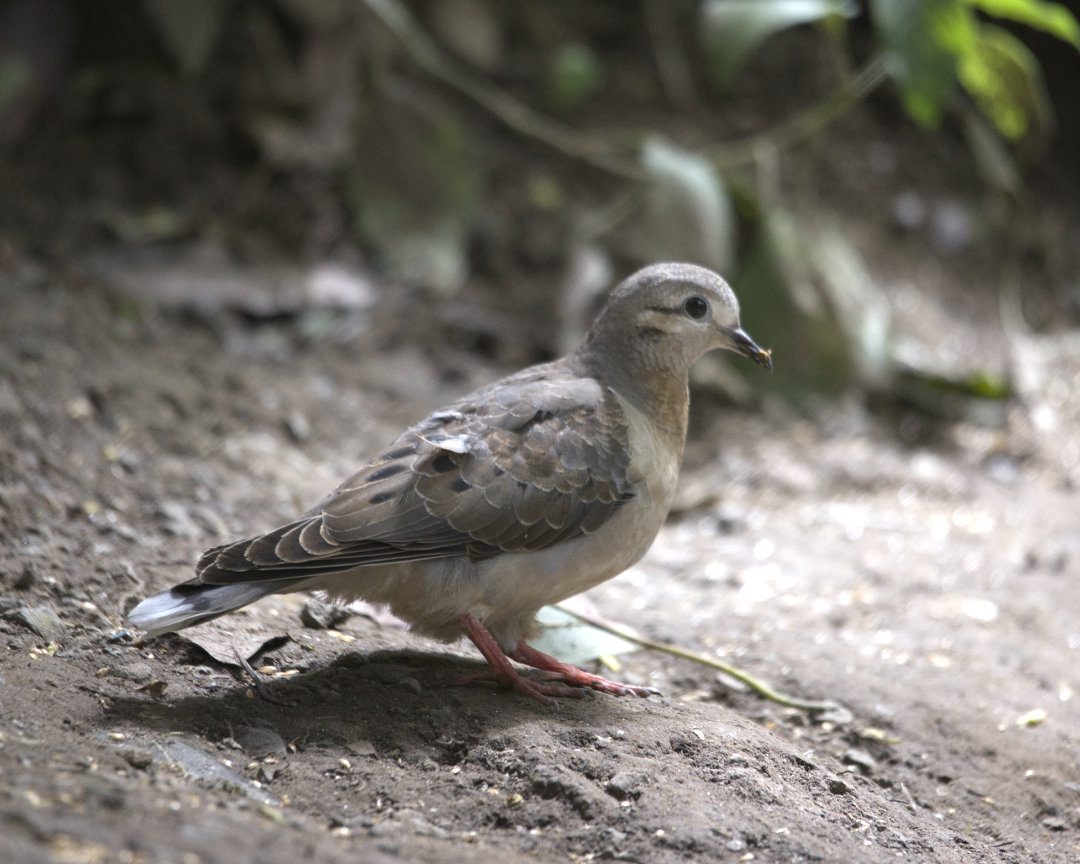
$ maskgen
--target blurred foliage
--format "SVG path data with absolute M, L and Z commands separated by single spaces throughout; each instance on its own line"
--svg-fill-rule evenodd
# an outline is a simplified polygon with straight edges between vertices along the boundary
M 872 0 L 870 7 L 879 36 L 894 58 L 893 73 L 901 84 L 905 107 L 914 120 L 929 128 L 937 127 L 957 83 L 965 89 L 1006 138 L 1017 141 L 1034 128 L 1045 129 L 1048 124 L 1047 102 L 1038 62 L 1028 48 L 1008 30 L 980 19 L 977 13 L 981 11 L 1044 31 L 1080 49 L 1080 24 L 1064 6 L 1039 0 Z
M 27 64 L 19 58 L 0 58 L 0 115 L 14 102 L 18 94 L 28 86 L 30 77 L 30 71 Z
M 727 89 L 752 53 L 773 34 L 801 24 L 821 22 L 834 17 L 850 18 L 857 14 L 858 6 L 853 0 L 772 0 L 766 3 L 759 0 L 705 0 L 702 4 L 702 36 L 713 82 L 721 90 Z
M 197 74 L 204 68 L 211 50 L 223 26 L 230 4 L 221 0 L 144 0 L 146 10 L 150 18 L 155 22 L 163 40 L 176 58 L 184 72 L 188 74 Z
M 597 93 L 601 85 L 603 77 L 603 66 L 599 58 L 587 45 L 575 42 L 561 45 L 557 48 L 550 62 L 548 77 L 547 97 L 550 105 L 557 110 L 570 110 L 581 106 Z
M 919 364 L 898 355 L 888 304 L 851 238 L 793 198 L 781 175 L 786 150 L 821 140 L 826 129 L 872 93 L 891 83 L 911 121 L 930 131 L 954 116 L 988 188 L 1012 203 L 1024 194 L 1024 169 L 1048 144 L 1054 123 L 1039 60 L 1021 39 L 1027 27 L 1080 49 L 1080 25 L 1064 5 L 1036 0 L 644 0 L 640 3 L 503 4 L 487 0 L 273 0 L 141 0 L 137 3 L 76 4 L 73 0 L 15 0 L 0 8 L 0 147 L 25 134 L 31 116 L 47 114 L 49 87 L 71 52 L 55 24 L 65 13 L 97 41 L 109 28 L 92 24 L 96 8 L 111 8 L 135 28 L 118 40 L 117 51 L 165 51 L 176 80 L 149 82 L 149 111 L 167 112 L 180 105 L 197 127 L 215 110 L 227 117 L 228 141 L 243 140 L 269 172 L 304 183 L 318 175 L 342 202 L 351 236 L 389 277 L 454 297 L 480 262 L 490 280 L 514 285 L 524 273 L 550 266 L 553 246 L 565 248 L 561 307 L 584 315 L 603 274 L 661 258 L 688 258 L 734 276 L 746 301 L 747 320 L 762 341 L 785 346 L 773 384 L 782 389 L 839 390 L 851 383 L 884 390 L 920 374 Z M 750 74 L 779 44 L 800 51 L 804 66 L 785 66 L 800 97 L 819 88 L 786 116 L 763 104 Z M 991 375 L 924 369 L 928 388 L 998 399 L 1008 392 Z M 772 119 L 747 137 L 715 142 L 713 128 L 748 114 Z M 190 234 L 191 220 L 177 216 L 163 232 L 140 218 L 138 235 L 149 238 Z M 104 64 L 76 78 L 81 95 L 106 91 Z M 492 144 L 492 127 L 510 132 L 517 149 Z M 573 164 L 568 178 L 536 157 Z M 133 62 L 116 66 L 120 78 L 145 67 Z M 500 248 L 520 233 L 516 258 Z M 153 202 L 141 212 L 176 212 Z M 133 219 L 109 215 L 114 230 Z
M 658 260 L 664 258 L 695 261 L 722 272 L 729 272 L 735 263 L 736 218 L 726 185 L 706 157 L 679 147 L 659 135 L 645 139 L 641 151 L 642 166 L 648 174 L 649 187 L 641 218 L 635 226 L 635 247 L 644 259 Z

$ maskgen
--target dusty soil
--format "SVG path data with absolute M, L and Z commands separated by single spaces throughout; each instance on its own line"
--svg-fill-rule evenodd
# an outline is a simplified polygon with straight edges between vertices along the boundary
M 407 291 L 372 286 L 379 303 L 341 316 L 261 316 L 178 305 L 80 271 L 47 273 L 15 259 L 0 286 L 0 510 L 2 595 L 0 685 L 0 861 L 242 861 L 615 860 L 1045 862 L 1080 861 L 1080 628 L 1078 511 L 1080 351 L 1074 337 L 1031 339 L 1010 348 L 1022 387 L 1004 425 L 936 424 L 918 415 L 871 414 L 856 400 L 801 412 L 768 400 L 750 410 L 699 398 L 677 511 L 644 562 L 591 594 L 595 609 L 648 635 L 726 659 L 797 695 L 835 699 L 848 711 L 813 715 L 763 702 L 705 667 L 651 652 L 622 655 L 622 677 L 659 688 L 665 696 L 641 701 L 595 697 L 547 708 L 513 694 L 454 683 L 479 662 L 471 647 L 427 644 L 384 620 L 356 614 L 327 631 L 301 622 L 302 598 L 274 598 L 212 627 L 203 649 L 177 635 L 138 645 L 124 628 L 123 612 L 146 593 L 187 577 L 194 555 L 222 538 L 268 528 L 311 503 L 406 421 L 502 371 L 440 339 L 440 316 Z M 258 685 L 237 665 L 236 654 L 252 654 Z
M 1067 158 L 1045 159 L 1029 191 L 1042 204 L 1018 230 L 1026 318 L 1058 335 L 1005 337 L 997 295 L 1005 254 L 993 231 L 1015 211 L 995 209 L 956 135 L 918 131 L 887 100 L 854 113 L 783 172 L 793 197 L 836 222 L 863 254 L 900 327 L 946 368 L 1012 374 L 1018 392 L 1008 405 L 936 419 L 895 399 L 853 396 L 798 409 L 769 395 L 733 404 L 708 386 L 696 392 L 683 482 L 671 520 L 643 562 L 588 595 L 596 613 L 662 640 L 731 662 L 798 696 L 838 701 L 844 710 L 810 713 L 769 704 L 707 667 L 651 651 L 620 655 L 618 677 L 658 688 L 664 696 L 632 701 L 597 696 L 548 708 L 503 691 L 455 684 L 481 662 L 471 646 L 425 643 L 378 614 L 355 614 L 319 627 L 301 597 L 272 598 L 218 623 L 140 645 L 123 617 L 139 598 L 188 577 L 195 556 L 210 545 L 272 527 L 308 507 L 406 424 L 450 398 L 539 357 L 556 343 L 551 307 L 575 221 L 526 207 L 529 181 L 547 171 L 599 210 L 616 198 L 576 166 L 505 136 L 483 152 L 504 206 L 486 212 L 470 262 L 488 273 L 453 301 L 303 262 L 360 261 L 334 178 L 283 172 L 184 118 L 153 79 L 124 73 L 122 95 L 147 83 L 144 107 L 44 112 L 52 126 L 0 169 L 0 333 L 0 862 L 235 862 L 570 861 L 1078 862 L 1080 855 L 1080 338 L 1066 331 L 1080 303 L 1058 287 L 1075 279 L 1079 231 Z M 650 113 L 645 124 L 696 145 L 758 131 L 802 106 L 819 84 L 782 68 L 771 85 L 756 85 L 722 119 Z M 903 196 L 925 210 L 918 226 L 896 227 Z M 769 311 L 744 294 L 745 321 L 755 334 Z M 470 115 L 470 134 L 490 144 L 498 124 Z M 792 345 L 771 343 L 780 366 L 807 363 Z M 1041 242 L 1067 252 L 1033 263 Z

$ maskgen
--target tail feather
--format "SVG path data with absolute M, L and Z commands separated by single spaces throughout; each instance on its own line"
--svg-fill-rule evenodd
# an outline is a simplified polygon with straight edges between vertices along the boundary
M 224 585 L 211 585 L 193 581 L 184 583 L 145 599 L 132 609 L 128 616 L 129 622 L 146 631 L 150 637 L 204 623 L 255 601 L 270 594 L 291 589 L 306 578 L 287 581 L 253 582 Z

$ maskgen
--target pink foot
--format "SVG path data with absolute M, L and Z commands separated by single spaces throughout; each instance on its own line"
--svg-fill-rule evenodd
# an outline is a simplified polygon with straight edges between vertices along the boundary
M 477 680 L 493 680 L 545 704 L 553 705 L 555 698 L 582 698 L 589 689 L 617 696 L 639 696 L 660 695 L 652 688 L 639 687 L 615 682 L 587 672 L 534 649 L 522 641 L 508 657 L 488 630 L 474 615 L 462 615 L 460 622 L 466 634 L 474 643 L 489 663 L 490 669 L 466 679 L 470 683 Z M 510 658 L 541 671 L 539 679 L 521 674 L 510 662 Z
M 484 625 L 471 614 L 462 615 L 460 621 L 466 634 L 474 643 L 489 663 L 490 669 L 466 677 L 459 683 L 466 684 L 482 681 L 493 680 L 502 685 L 517 691 L 544 704 L 555 706 L 555 698 L 580 698 L 584 696 L 584 691 L 574 689 L 561 683 L 551 683 L 522 675 L 512 664 L 498 643 Z
M 521 640 L 510 655 L 511 658 L 523 664 L 548 672 L 567 684 L 575 687 L 586 688 L 616 696 L 636 696 L 644 698 L 653 695 L 660 695 L 659 691 L 653 688 L 636 686 L 613 681 L 585 671 L 541 652 Z

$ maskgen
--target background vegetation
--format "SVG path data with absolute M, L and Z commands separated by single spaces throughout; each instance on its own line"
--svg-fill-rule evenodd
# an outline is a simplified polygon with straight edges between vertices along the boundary
M 232 262 L 344 259 L 447 300 L 481 282 L 521 308 L 544 300 L 562 315 L 539 351 L 561 349 L 611 277 L 650 260 L 681 257 L 716 267 L 736 283 L 764 340 L 794 348 L 799 362 L 782 358 L 772 386 L 795 392 L 861 387 L 938 402 L 962 394 L 992 401 L 1009 393 L 1008 369 L 944 363 L 898 338 L 889 287 L 859 243 L 820 192 L 829 170 L 843 173 L 847 197 L 886 211 L 900 233 L 930 226 L 929 254 L 969 247 L 994 250 L 995 277 L 972 274 L 970 287 L 1038 327 L 1075 321 L 1076 300 L 1065 230 L 1046 230 L 1040 190 L 1076 180 L 1074 166 L 1049 168 L 1080 141 L 1070 87 L 1077 81 L 1080 26 L 1065 6 L 1040 0 L 710 0 L 518 4 L 471 0 L 278 0 L 272 3 L 219 0 L 71 3 L 60 0 L 18 0 L 0 6 L 0 129 L 8 203 L 3 225 L 35 253 L 57 258 L 99 242 L 158 249 L 207 240 Z M 962 173 L 964 208 L 951 210 L 871 177 L 848 118 L 857 105 L 870 106 L 877 136 L 893 135 L 931 187 L 936 173 Z M 1045 274 L 1041 299 L 1026 310 L 1020 269 L 1033 259 Z M 716 365 L 702 375 L 737 395 L 738 383 Z

